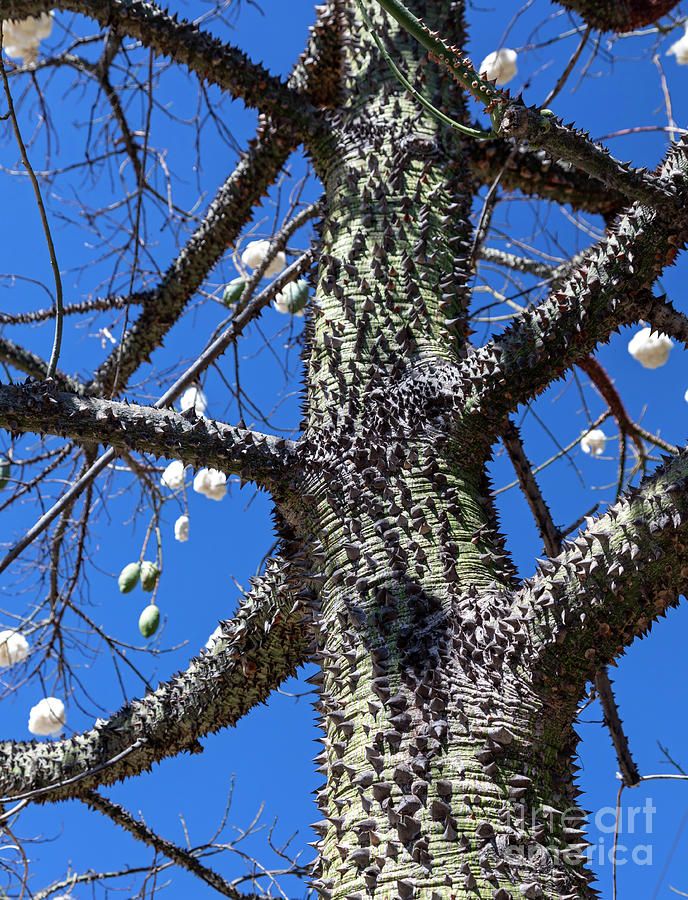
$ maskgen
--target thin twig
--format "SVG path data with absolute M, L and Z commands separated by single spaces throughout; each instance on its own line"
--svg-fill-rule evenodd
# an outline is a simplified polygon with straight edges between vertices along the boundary
M 4 90 L 8 105 L 8 113 L 11 120 L 15 137 L 23 163 L 29 176 L 35 196 L 49 253 L 52 270 L 55 283 L 55 328 L 53 345 L 47 371 L 46 378 L 52 378 L 55 374 L 61 346 L 63 323 L 63 297 L 61 277 L 51 233 L 39 185 L 35 174 L 28 157 L 18 124 L 6 71 L 1 58 L 2 48 L 2 29 L 0 29 L 0 74 L 2 78 Z
M 243 900 L 243 895 L 216 872 L 199 861 L 192 853 L 161 837 L 140 821 L 135 820 L 127 810 L 95 791 L 88 791 L 79 798 L 89 806 L 96 809 L 128 832 L 136 839 L 148 845 L 200 878 L 221 895 L 237 900 Z

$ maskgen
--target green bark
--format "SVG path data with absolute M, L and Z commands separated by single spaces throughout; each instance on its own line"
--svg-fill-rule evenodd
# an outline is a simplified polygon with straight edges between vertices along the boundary
M 283 510 L 298 535 L 321 544 L 315 561 L 322 572 L 318 701 L 324 748 L 318 760 L 326 780 L 317 797 L 322 814 L 318 890 L 323 898 L 439 898 L 586 895 L 588 876 L 581 868 L 579 820 L 563 822 L 560 815 L 576 801 L 570 759 L 576 743 L 569 704 L 554 713 L 516 652 L 526 635 L 517 610 L 511 610 L 514 574 L 497 531 L 482 472 L 489 449 L 477 424 L 457 430 L 455 391 L 461 384 L 470 241 L 468 174 L 464 148 L 454 133 L 428 116 L 401 91 L 358 21 L 353 21 L 345 59 L 347 103 L 332 120 L 328 140 L 312 148 L 327 194 L 315 314 L 309 334 L 305 439 L 308 503 Z M 436 104 L 462 110 L 453 86 L 444 85 L 412 40 L 378 12 L 375 20 L 404 72 Z M 461 18 L 444 3 L 427 2 L 422 15 L 461 46 Z M 551 856 L 555 841 L 562 845 L 563 857 Z

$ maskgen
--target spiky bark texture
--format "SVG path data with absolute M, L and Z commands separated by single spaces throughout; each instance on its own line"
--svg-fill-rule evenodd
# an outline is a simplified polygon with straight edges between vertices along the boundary
M 429 900 L 591 897 L 580 821 L 561 816 L 576 800 L 573 717 L 587 681 L 675 602 L 688 574 L 688 460 L 684 454 L 594 522 L 532 578 L 519 584 L 496 522 L 485 466 L 511 412 L 596 349 L 618 327 L 647 314 L 688 334 L 676 313 L 650 294 L 650 287 L 687 238 L 686 145 L 677 144 L 654 175 L 621 166 L 580 132 L 551 121 L 546 152 L 467 142 L 428 116 L 399 88 L 363 27 L 354 4 L 334 0 L 319 9 L 325 69 L 309 56 L 288 87 L 271 80 L 263 105 L 273 114 L 316 71 L 327 75 L 289 131 L 269 124 L 220 192 L 197 233 L 144 304 L 116 362 L 105 363 L 87 389 L 100 397 L 121 386 L 161 341 L 300 134 L 325 188 L 316 294 L 308 325 L 302 438 L 294 445 L 171 413 L 67 396 L 50 386 L 0 390 L 0 424 L 9 429 L 63 434 L 77 441 L 94 440 L 224 467 L 273 490 L 287 560 L 268 568 L 213 653 L 196 659 L 187 671 L 87 735 L 49 745 L 6 743 L 0 747 L 0 789 L 7 799 L 35 791 L 38 802 L 78 795 L 151 766 L 153 761 L 192 747 L 197 736 L 233 722 L 313 653 L 322 666 L 314 680 L 322 729 L 318 893 L 325 900 Z M 466 324 L 472 231 L 468 220 L 476 179 L 489 182 L 508 160 L 503 185 L 618 219 L 607 235 L 558 274 L 556 288 L 544 302 L 523 312 L 502 335 L 481 347 L 470 346 Z M 151 3 L 69 0 L 62 7 L 112 17 L 148 45 L 200 66 L 211 44 L 167 17 L 157 39 Z M 464 115 L 461 90 L 396 23 L 369 3 L 377 29 L 417 88 L 456 118 Z M 413 8 L 452 44 L 465 43 L 462 2 L 419 0 Z M 501 120 L 505 132 L 537 142 L 544 125 L 538 113 L 512 103 Z M 0 0 L 0 12 L 17 16 L 44 9 L 47 3 Z M 626 4 L 565 3 L 598 24 L 597 9 L 626 9 Z M 221 53 L 214 81 L 233 90 L 235 73 L 223 81 Z M 257 70 L 244 60 L 239 67 L 251 84 Z
M 678 5 L 676 0 L 561 0 L 561 5 L 580 14 L 587 22 L 595 28 L 605 31 L 611 30 L 619 32 L 626 32 L 655 22 Z

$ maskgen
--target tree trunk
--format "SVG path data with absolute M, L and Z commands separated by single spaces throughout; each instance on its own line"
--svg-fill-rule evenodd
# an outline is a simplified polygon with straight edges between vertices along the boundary
M 456 362 L 464 352 L 464 318 L 468 303 L 471 198 L 465 149 L 457 135 L 425 114 L 397 83 L 359 19 L 351 13 L 345 60 L 346 104 L 330 119 L 331 131 L 313 151 L 327 197 L 315 310 L 309 336 L 305 446 L 311 461 L 304 486 L 309 503 L 285 513 L 298 537 L 318 544 L 313 563 L 325 579 L 321 590 L 319 702 L 324 748 L 318 760 L 326 781 L 319 793 L 321 870 L 317 886 L 323 898 L 413 898 L 584 896 L 589 876 L 581 868 L 580 810 L 560 816 L 574 804 L 572 702 L 555 705 L 522 662 L 519 650 L 526 636 L 522 613 L 509 596 L 515 574 L 498 533 L 483 472 L 489 449 L 476 422 L 456 428 L 453 393 L 461 381 Z M 409 79 L 437 105 L 458 117 L 463 103 L 458 91 L 431 66 L 417 44 L 381 13 L 375 23 Z M 458 3 L 430 2 L 415 5 L 425 20 L 460 47 L 466 42 Z

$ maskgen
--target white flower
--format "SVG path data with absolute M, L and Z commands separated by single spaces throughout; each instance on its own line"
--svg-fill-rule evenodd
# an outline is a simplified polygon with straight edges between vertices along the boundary
M 214 631 L 209 637 L 205 644 L 205 648 L 210 651 L 213 649 L 216 642 L 218 640 L 222 637 L 222 628 L 219 624 Z
M 52 30 L 52 12 L 50 13 L 43 13 L 37 18 L 32 16 L 19 20 L 5 20 L 2 27 L 3 33 L 3 48 L 9 57 L 22 59 L 23 64 L 35 63 L 37 57 L 40 40 L 49 36 Z
M 226 476 L 224 473 L 212 468 L 203 468 L 196 474 L 193 484 L 193 490 L 208 498 L 219 501 L 222 500 L 226 492 Z
M 498 86 L 504 85 L 512 79 L 517 73 L 517 68 L 516 63 L 517 55 L 516 51 L 507 48 L 503 48 L 499 50 L 491 53 L 482 61 L 479 71 L 481 75 L 485 75 L 489 81 L 495 81 Z
M 24 660 L 28 654 L 29 649 L 29 645 L 25 638 L 20 633 L 10 630 L 4 630 L 0 632 L 0 667 L 7 667 L 20 662 Z
M 270 251 L 270 242 L 267 240 L 257 240 L 249 242 L 241 257 L 242 262 L 247 268 L 252 269 L 258 268 Z M 268 276 L 278 275 L 286 266 L 286 256 L 283 251 L 279 251 L 273 257 L 267 267 L 264 274 Z
M 176 540 L 180 542 L 187 542 L 189 535 L 189 517 L 185 515 L 181 515 L 176 521 L 174 525 L 174 535 Z
M 37 705 L 31 708 L 28 727 L 31 733 L 37 735 L 49 735 L 59 733 L 65 724 L 66 716 L 64 704 L 60 699 L 53 697 L 48 697 L 39 701 Z
M 308 298 L 308 284 L 304 279 L 300 279 L 295 282 L 289 282 L 280 293 L 276 295 L 273 301 L 273 306 L 275 310 L 283 314 L 290 313 L 299 317 L 303 316 L 305 312 L 305 308 Z
M 647 327 L 637 332 L 628 344 L 628 351 L 644 368 L 655 369 L 665 364 L 673 344 L 671 340 L 667 335 L 659 333 L 652 333 L 651 328 Z
M 207 406 L 207 401 L 205 396 L 201 389 L 193 385 L 183 393 L 180 399 L 180 406 L 182 413 L 192 408 L 198 416 L 203 416 Z
M 598 456 L 602 454 L 605 448 L 606 436 L 602 430 L 598 429 L 592 429 L 583 435 L 580 442 L 581 448 L 584 452 L 593 456 Z
M 688 64 L 688 25 L 686 25 L 685 33 L 679 40 L 672 44 L 667 53 L 667 55 L 675 55 L 676 61 L 679 65 L 684 65 Z
M 161 477 L 161 484 L 167 487 L 171 490 L 178 490 L 183 487 L 185 480 L 185 464 L 179 460 L 175 460 L 168 464 Z

